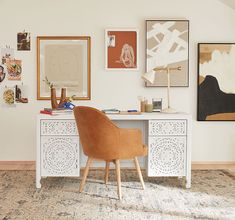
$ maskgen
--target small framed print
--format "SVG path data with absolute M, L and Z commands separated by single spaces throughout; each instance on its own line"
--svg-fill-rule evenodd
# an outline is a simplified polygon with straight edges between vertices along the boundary
M 106 66 L 105 64 L 106 69 L 111 70 L 137 70 L 138 68 L 138 30 L 136 29 L 106 29 L 105 32 L 105 40 L 106 62 Z

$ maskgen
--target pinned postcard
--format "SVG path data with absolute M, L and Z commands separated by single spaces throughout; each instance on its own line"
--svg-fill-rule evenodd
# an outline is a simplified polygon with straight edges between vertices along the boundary
M 17 50 L 20 51 L 30 51 L 30 33 L 28 32 L 22 31 L 24 32 L 17 33 Z
M 1 48 L 1 59 L 2 59 L 1 63 L 4 64 L 6 63 L 7 59 L 14 59 L 14 49 L 9 47 L 10 46 L 6 46 L 6 48 Z
M 15 104 L 15 94 L 14 87 L 4 87 L 6 88 L 1 89 L 1 102 L 3 107 L 13 107 L 17 106 Z
M 20 60 L 13 60 L 7 59 L 6 65 L 7 65 L 8 76 L 8 80 L 21 80 L 22 66 L 22 61 Z
M 15 85 L 15 99 L 16 103 L 28 103 L 28 87 L 24 85 Z
M 5 65 L 0 64 L 0 83 L 3 82 L 6 77 L 6 69 Z

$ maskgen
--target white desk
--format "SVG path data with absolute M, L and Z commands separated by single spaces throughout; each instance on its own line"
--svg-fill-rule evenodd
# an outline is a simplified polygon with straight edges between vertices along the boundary
M 191 116 L 184 113 L 169 114 L 159 113 L 144 113 L 140 115 L 120 115 L 118 114 L 106 115 L 120 126 L 124 122 L 126 127 L 135 127 L 135 123 L 142 123 L 142 129 L 144 137 L 144 141 L 148 146 L 148 154 L 146 164 L 147 172 L 148 176 L 156 177 L 159 176 L 173 176 L 186 177 L 186 188 L 191 188 Z M 40 181 L 42 177 L 57 176 L 74 176 L 78 177 L 80 174 L 80 167 L 82 167 L 85 160 L 85 157 L 82 152 L 79 142 L 79 137 L 77 131 L 76 123 L 73 115 L 66 115 L 54 116 L 39 114 L 37 120 L 37 153 L 36 176 L 36 187 L 38 188 L 42 187 Z

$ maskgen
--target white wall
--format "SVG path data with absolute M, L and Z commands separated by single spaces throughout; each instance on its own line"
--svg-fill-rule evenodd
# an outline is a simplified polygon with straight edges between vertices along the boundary
M 11 0 L 0 0 L 0 28 L 0 46 L 9 45 L 16 49 L 16 33 L 25 29 L 31 32 L 32 40 L 32 50 L 28 52 L 15 52 L 15 57 L 23 59 L 23 81 L 25 85 L 29 85 L 30 93 L 30 103 L 26 105 L 20 105 L 15 108 L 0 108 L 0 160 L 34 160 L 36 156 L 36 116 L 40 109 L 51 106 L 49 102 L 36 100 L 36 36 L 41 35 L 66 35 L 70 36 L 90 35 L 92 40 L 91 59 L 92 75 L 92 101 L 81 101 L 75 104 L 84 105 L 89 105 L 99 108 L 117 107 L 121 109 L 138 108 L 137 95 L 143 95 L 149 98 L 156 97 L 162 97 L 166 100 L 166 90 L 162 88 L 145 88 L 140 77 L 145 68 L 145 19 L 150 18 L 162 19 L 183 18 L 190 20 L 190 88 L 171 88 L 172 107 L 182 111 L 189 112 L 193 115 L 193 151 L 192 160 L 197 161 L 235 161 L 235 131 L 234 122 L 196 122 L 197 86 L 197 42 L 235 42 L 235 11 L 216 0 L 123 0 L 116 1 L 106 0 L 55 0 Z M 138 28 L 140 32 L 140 70 L 135 72 L 109 71 L 104 70 L 104 28 Z

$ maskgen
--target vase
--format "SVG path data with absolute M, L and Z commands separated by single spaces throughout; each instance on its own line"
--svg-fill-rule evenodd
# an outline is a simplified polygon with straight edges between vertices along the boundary
M 58 107 L 62 108 L 64 104 L 66 101 L 66 88 L 62 88 L 61 90 L 61 94 L 60 101 Z
M 66 88 L 62 88 L 61 91 L 61 95 L 59 104 L 58 105 L 56 94 L 56 90 L 55 88 L 51 88 L 51 105 L 52 109 L 63 108 L 63 106 L 66 101 Z
M 53 109 L 57 109 L 58 107 L 58 105 L 56 97 L 56 89 L 55 88 L 51 88 L 51 108 Z

